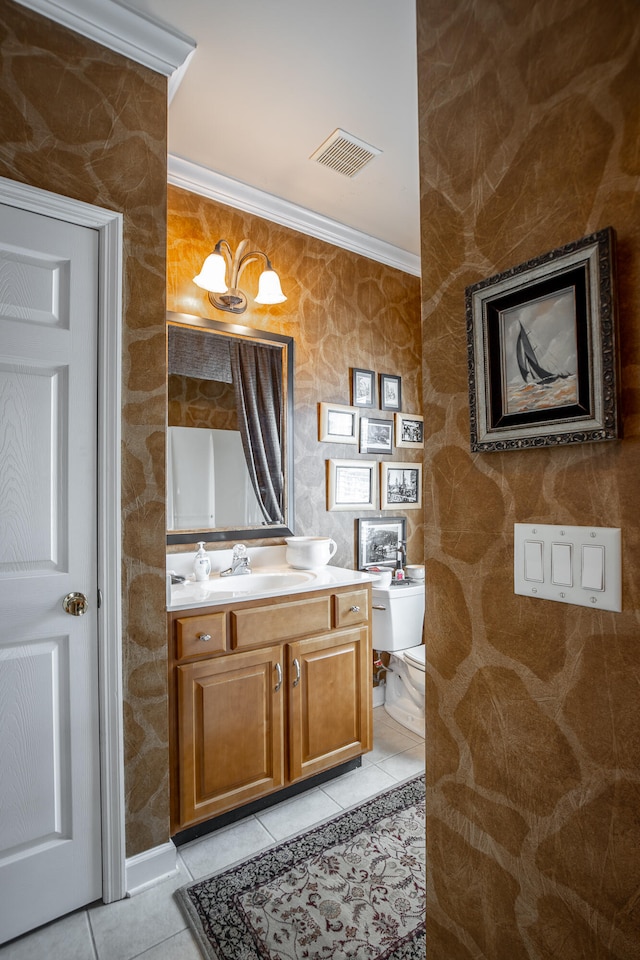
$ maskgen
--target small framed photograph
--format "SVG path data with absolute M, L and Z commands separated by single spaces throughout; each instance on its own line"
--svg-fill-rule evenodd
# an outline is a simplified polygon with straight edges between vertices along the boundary
M 358 444 L 358 429 L 359 411 L 355 407 L 324 402 L 320 402 L 319 407 L 319 440 L 323 442 L 336 442 L 352 444 Z
M 380 407 L 384 410 L 391 410 L 400 411 L 402 406 L 401 397 L 401 377 L 389 374 L 380 374 Z
M 376 461 L 342 460 L 331 459 L 327 461 L 327 507 L 328 511 L 367 509 L 376 509 Z
M 360 422 L 360 453 L 376 453 L 391 454 L 393 451 L 393 422 L 390 420 L 386 420 L 361 417 Z
M 619 436 L 614 230 L 609 227 L 466 288 L 466 315 L 470 410 L 470 436 L 472 452 L 502 451 L 615 439 Z
M 398 508 L 405 509 L 422 508 L 422 464 L 416 463 L 388 461 L 381 464 L 381 509 Z
M 357 519 L 357 541 L 358 569 L 365 570 L 374 566 L 383 566 L 395 569 L 398 547 L 402 544 L 406 546 L 406 517 L 386 517 L 371 519 Z
M 374 371 L 362 369 L 352 368 L 352 405 L 360 407 L 376 407 L 376 380 Z
M 423 417 L 418 415 L 395 413 L 395 443 L 397 447 L 405 447 L 424 448 L 424 426 Z

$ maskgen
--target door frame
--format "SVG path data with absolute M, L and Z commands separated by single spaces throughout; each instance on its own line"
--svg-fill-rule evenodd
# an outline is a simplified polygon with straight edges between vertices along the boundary
M 123 898 L 126 892 L 125 852 L 123 705 L 122 678 L 121 581 L 121 358 L 122 320 L 123 218 L 122 214 L 5 178 L 0 177 L 0 203 L 77 225 L 95 229 L 98 233 L 98 338 L 97 342 L 98 408 L 98 472 L 97 495 L 98 544 L 97 570 L 101 602 L 98 609 L 98 696 L 99 702 L 103 901 L 109 902 Z

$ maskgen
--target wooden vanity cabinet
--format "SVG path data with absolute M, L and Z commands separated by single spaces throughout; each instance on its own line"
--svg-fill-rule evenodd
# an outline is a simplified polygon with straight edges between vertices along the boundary
M 367 716 L 372 714 L 366 702 L 372 697 L 371 659 L 366 628 L 353 628 L 287 644 L 288 670 L 288 771 L 290 783 L 301 780 L 358 756 L 373 746 L 366 735 Z M 371 693 L 363 689 L 366 684 Z
M 372 695 L 369 585 L 275 598 L 232 606 L 169 613 L 171 730 L 171 780 L 172 834 L 358 757 L 372 747 Z

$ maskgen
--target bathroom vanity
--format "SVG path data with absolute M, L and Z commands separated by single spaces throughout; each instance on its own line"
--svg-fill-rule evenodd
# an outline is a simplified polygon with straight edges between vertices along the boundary
M 285 789 L 361 756 L 372 748 L 371 583 L 366 576 L 356 571 L 327 567 L 316 573 L 279 569 L 256 570 L 250 577 L 213 578 L 205 585 L 188 583 L 172 588 L 168 604 L 172 835 Z

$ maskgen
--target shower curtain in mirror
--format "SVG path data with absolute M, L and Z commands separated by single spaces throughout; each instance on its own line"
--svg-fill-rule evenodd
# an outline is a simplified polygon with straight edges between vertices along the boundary
M 266 523 L 284 523 L 283 509 L 284 479 L 282 447 L 282 351 L 255 344 L 235 338 L 230 344 L 231 363 L 238 416 L 238 424 L 251 480 Z

